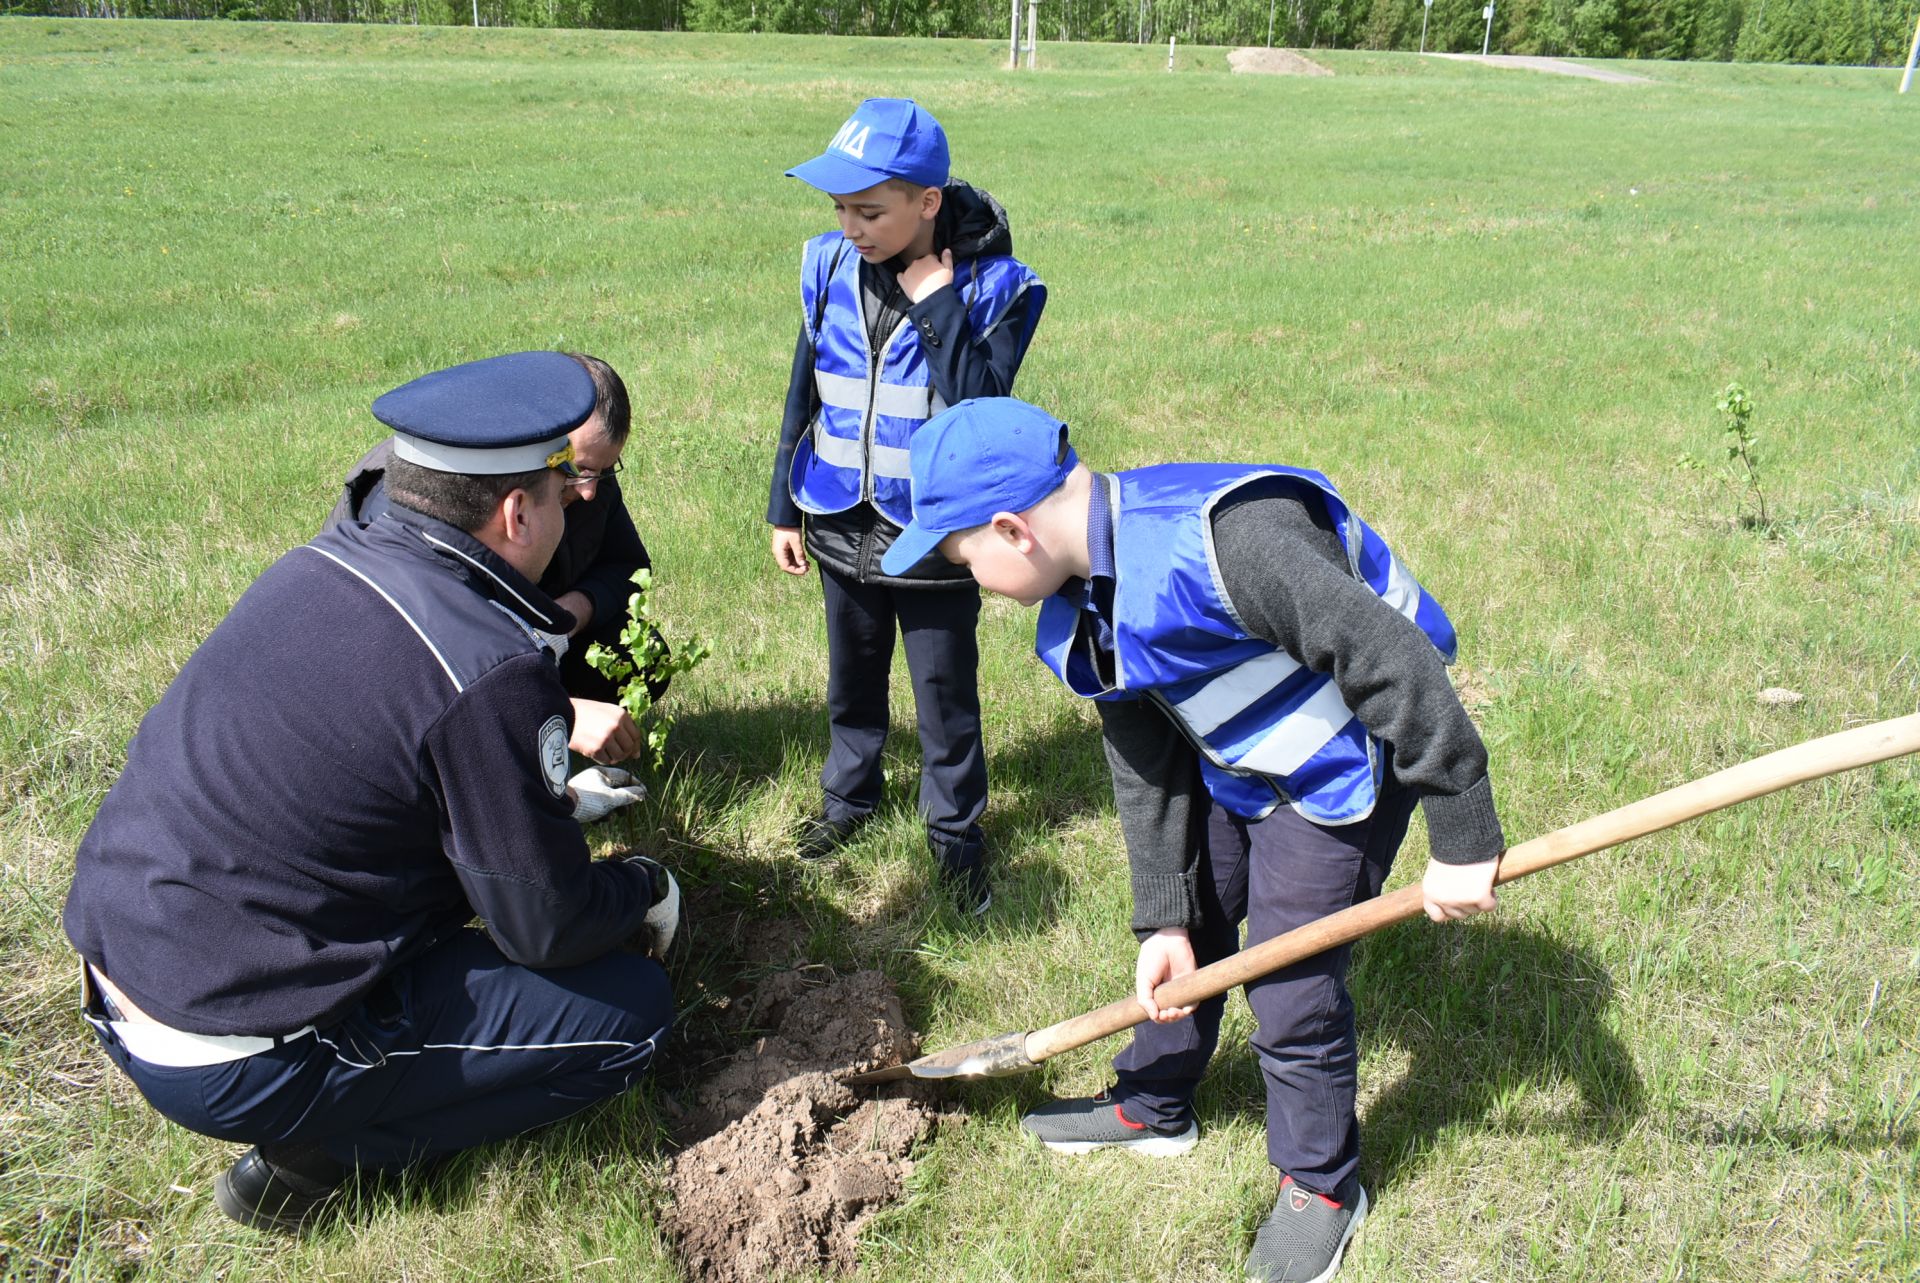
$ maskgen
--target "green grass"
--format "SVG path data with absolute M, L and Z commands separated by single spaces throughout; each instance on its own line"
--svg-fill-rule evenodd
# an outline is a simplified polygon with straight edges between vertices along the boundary
M 612 359 L 638 393 L 629 491 L 658 566 L 662 615 L 714 643 L 717 657 L 676 685 L 677 762 L 649 805 L 598 838 L 653 844 L 698 882 L 806 922 L 814 957 L 887 967 L 932 1047 L 1057 1019 L 1122 993 L 1131 971 L 1124 862 L 1093 723 L 1030 658 L 1031 617 L 1000 602 L 982 620 L 998 909 L 978 933 L 929 908 L 905 676 L 899 673 L 891 809 L 846 863 L 826 873 L 794 868 L 783 837 L 811 805 L 824 738 L 819 590 L 774 573 L 760 515 L 793 331 L 798 243 L 830 222 L 824 200 L 784 178 L 865 94 L 914 94 L 951 129 L 958 172 L 994 191 L 1054 294 L 1020 389 L 1072 422 L 1082 455 L 1102 467 L 1205 457 L 1306 463 L 1329 473 L 1453 612 L 1511 837 L 1524 838 L 1792 741 L 1913 710 L 1920 699 L 1920 320 L 1912 110 L 1884 71 L 1634 64 L 1659 84 L 1621 87 L 1393 55 L 1324 54 L 1331 80 L 1225 76 L 1224 53 L 1111 47 L 1049 48 L 1046 74 L 1006 74 L 991 43 L 7 20 L 0 27 L 0 945 L 0 1272 L 27 1278 L 671 1279 L 657 1230 L 660 1086 L 547 1132 L 468 1156 L 422 1188 L 374 1195 L 362 1216 L 297 1242 L 260 1239 L 223 1221 L 207 1194 L 231 1150 L 161 1124 L 102 1059 L 73 1013 L 73 967 L 57 922 L 74 848 L 141 714 L 249 580 L 323 518 L 340 472 L 378 435 L 367 401 L 424 370 L 509 349 L 574 345 Z M 1359 949 L 1366 1175 L 1378 1208 L 1347 1265 L 1354 1279 L 1902 1279 L 1920 1271 L 1920 771 L 1907 761 L 1813 785 L 1515 886 L 1496 916 L 1461 928 L 1398 927 Z M 1048 1161 L 1022 1145 L 1014 1119 L 1045 1091 L 1098 1087 L 1110 1045 L 1063 1057 L 1038 1077 L 979 1086 L 866 1241 L 865 1279 L 1230 1278 L 1271 1192 L 1242 1007 L 1201 1102 L 1207 1140 L 1180 1164 Z M 1718 448 L 1717 393 L 1736 377 L 1752 390 L 1773 530 L 1743 526 L 1739 485 L 1673 463 Z M 1806 693 L 1796 708 L 1763 709 L 1755 693 L 1776 684 Z M 696 961 L 681 986 L 701 1016 Z

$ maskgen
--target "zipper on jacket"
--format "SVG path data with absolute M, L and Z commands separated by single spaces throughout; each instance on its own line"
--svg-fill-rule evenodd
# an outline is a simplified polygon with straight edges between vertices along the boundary
M 866 343 L 868 364 L 866 372 L 867 402 L 861 426 L 862 472 L 861 481 L 861 500 L 870 504 L 874 496 L 872 454 L 880 351 L 875 339 L 875 328 L 866 311 L 866 293 L 862 263 L 856 265 L 854 285 L 863 335 Z

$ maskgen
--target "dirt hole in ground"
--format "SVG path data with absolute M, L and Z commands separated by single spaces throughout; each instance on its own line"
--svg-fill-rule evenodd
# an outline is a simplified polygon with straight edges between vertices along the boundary
M 874 1214 L 899 1198 L 916 1152 L 945 1118 L 927 1088 L 910 1082 L 852 1090 L 841 1083 L 840 1073 L 897 1064 L 918 1054 L 918 1039 L 907 1024 L 893 983 L 876 970 L 838 974 L 823 966 L 790 964 L 805 934 L 795 923 L 752 923 L 759 967 L 748 967 L 712 1006 L 719 1014 L 700 1035 L 672 1093 L 680 1152 L 670 1160 L 666 1184 L 673 1200 L 662 1221 L 687 1278 L 695 1283 L 751 1283 L 853 1268 L 860 1229 Z
M 1236 73 L 1319 76 L 1331 76 L 1333 71 L 1292 50 L 1258 47 L 1233 49 L 1228 56 L 1230 67 Z

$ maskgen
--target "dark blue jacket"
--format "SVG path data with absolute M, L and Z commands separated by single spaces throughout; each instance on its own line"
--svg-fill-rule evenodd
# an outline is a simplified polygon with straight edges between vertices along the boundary
M 264 1036 L 333 1022 L 352 1010 L 385 973 L 478 914 L 506 956 L 530 966 L 558 966 L 598 957 L 638 933 L 653 890 L 642 866 L 592 860 L 564 791 L 570 707 L 540 633 L 565 635 L 573 619 L 470 534 L 396 507 L 370 525 L 337 525 L 269 567 L 187 662 L 130 743 L 127 764 L 81 843 L 63 922 L 76 948 L 151 1016 L 180 1030 Z

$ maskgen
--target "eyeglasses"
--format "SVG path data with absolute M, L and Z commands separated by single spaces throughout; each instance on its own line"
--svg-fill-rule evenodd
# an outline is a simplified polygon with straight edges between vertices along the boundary
M 602 481 L 623 471 L 625 462 L 619 458 L 608 468 L 593 470 L 581 469 L 569 458 L 556 465 L 563 477 L 563 486 L 582 487 Z

